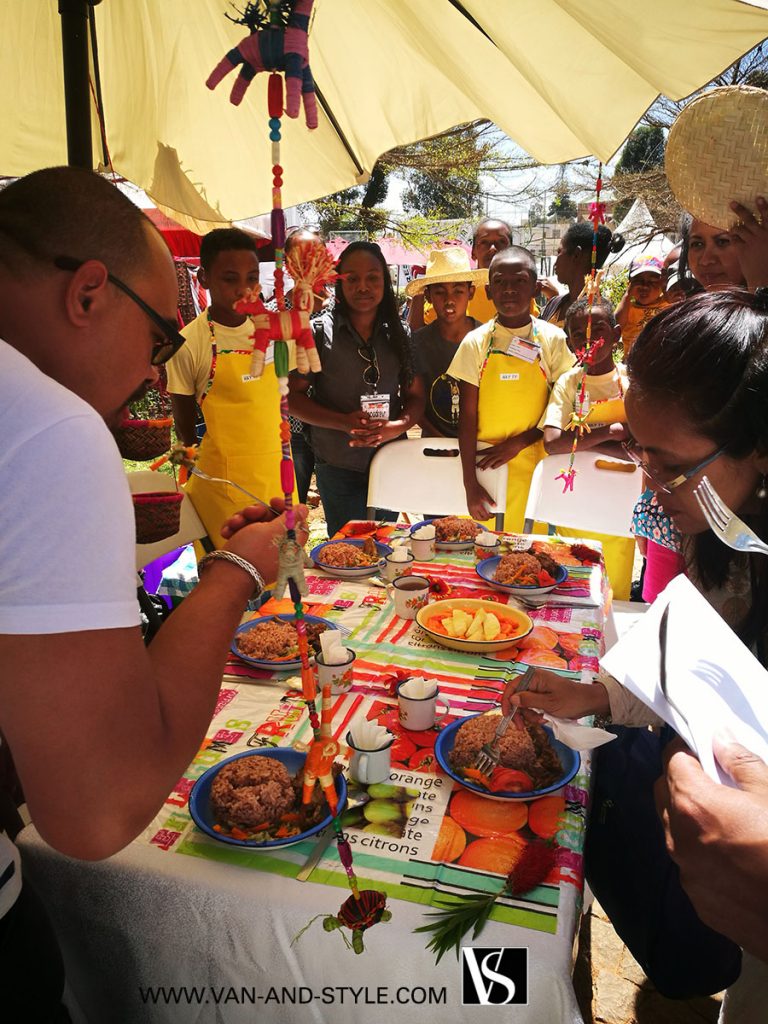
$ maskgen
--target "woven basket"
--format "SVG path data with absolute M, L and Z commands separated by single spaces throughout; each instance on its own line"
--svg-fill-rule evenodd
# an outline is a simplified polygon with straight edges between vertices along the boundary
M 168 451 L 171 445 L 171 432 L 172 418 L 158 420 L 126 420 L 113 431 L 119 450 L 123 458 L 138 461 L 144 461 L 154 459 Z
M 180 527 L 181 504 L 184 496 L 179 492 L 151 492 L 132 495 L 136 525 L 136 542 L 142 544 L 148 544 L 163 540 L 177 533 Z
M 665 155 L 665 168 L 670 187 L 681 206 L 696 218 L 723 231 L 734 226 L 738 218 L 728 205 L 734 199 L 756 214 L 755 196 L 768 196 L 768 90 L 739 86 L 730 86 L 711 90 L 688 104 L 679 115 L 670 131 Z

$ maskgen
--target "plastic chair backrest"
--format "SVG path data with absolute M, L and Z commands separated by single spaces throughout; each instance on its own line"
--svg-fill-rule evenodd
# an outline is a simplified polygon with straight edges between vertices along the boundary
M 206 530 L 189 498 L 184 494 L 180 512 L 180 527 L 178 532 L 163 540 L 148 544 L 136 544 L 136 568 L 140 569 L 161 556 L 194 541 L 206 537 Z M 168 474 L 146 470 L 126 473 L 131 493 L 143 493 L 173 491 L 177 488 L 174 478 Z
M 642 472 L 633 464 L 605 457 L 593 452 L 576 452 L 574 464 L 576 474 L 573 491 L 563 492 L 563 480 L 555 478 L 568 466 L 569 454 L 547 456 L 537 466 L 531 482 L 525 513 L 525 532 L 530 532 L 535 521 L 559 525 L 575 532 L 582 530 L 618 536 L 632 536 L 630 528 L 634 506 L 641 492 Z M 599 462 L 616 463 L 622 467 L 631 466 L 632 471 L 602 469 L 595 465 Z
M 418 511 L 443 515 L 468 515 L 458 440 L 450 438 L 427 437 L 393 442 L 382 447 L 375 454 L 370 467 L 367 503 L 369 517 L 373 517 L 373 510 L 378 508 L 396 511 Z M 507 491 L 507 465 L 495 470 L 482 470 L 478 472 L 478 480 L 493 500 L 492 512 L 496 514 L 496 528 L 502 531 Z M 479 442 L 478 450 L 489 446 Z

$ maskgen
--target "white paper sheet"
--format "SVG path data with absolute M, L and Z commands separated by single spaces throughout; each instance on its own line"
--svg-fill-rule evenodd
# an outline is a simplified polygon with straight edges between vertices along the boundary
M 638 622 L 601 660 L 602 667 L 673 727 L 695 752 L 708 775 L 715 780 L 728 785 L 734 785 L 729 776 L 722 772 L 714 759 L 711 742 L 716 731 L 727 728 L 736 740 L 768 762 L 768 673 L 688 579 L 681 575 L 672 581 Z M 660 688 L 660 654 L 659 627 L 662 614 L 668 604 L 670 609 L 667 626 L 667 693 L 682 715 L 664 698 Z

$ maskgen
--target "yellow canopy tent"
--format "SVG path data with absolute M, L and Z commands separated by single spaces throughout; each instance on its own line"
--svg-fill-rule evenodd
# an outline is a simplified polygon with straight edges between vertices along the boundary
M 547 164 L 593 154 L 605 160 L 614 153 L 642 114 L 660 93 L 677 100 L 692 93 L 768 35 L 768 13 L 761 4 L 730 0 L 598 0 L 317 0 L 310 35 L 310 60 L 321 97 L 320 128 L 310 133 L 301 121 L 284 121 L 283 154 L 288 169 L 282 196 L 287 207 L 366 180 L 380 153 L 477 118 L 489 118 L 529 154 Z M 246 32 L 225 18 L 229 0 L 104 0 L 95 9 L 107 137 L 115 171 L 142 187 L 163 210 L 197 230 L 262 213 L 271 207 L 265 75 L 257 76 L 239 109 L 228 103 L 229 79 L 212 93 L 203 84 L 211 69 Z M 11 176 L 67 161 L 61 33 L 55 0 L 0 0 L 0 89 L 5 111 L 0 139 L 0 173 Z M 100 161 L 99 131 L 94 119 L 94 166 Z

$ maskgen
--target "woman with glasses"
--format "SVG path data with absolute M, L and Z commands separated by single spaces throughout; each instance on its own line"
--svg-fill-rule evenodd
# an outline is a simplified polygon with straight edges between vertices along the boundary
M 644 329 L 629 357 L 626 411 L 635 446 L 660 505 L 683 536 L 682 551 L 689 578 L 761 661 L 768 667 L 768 559 L 732 551 L 713 534 L 692 492 L 705 472 L 721 499 L 766 540 L 768 534 L 768 292 L 759 288 L 756 294 L 738 290 L 702 294 L 662 312 Z M 505 696 L 505 702 L 570 718 L 607 713 L 618 727 L 616 740 L 599 749 L 596 764 L 594 797 L 585 849 L 586 878 L 625 943 L 663 994 L 679 998 L 716 992 L 733 983 L 742 967 L 739 947 L 703 923 L 682 887 L 677 867 L 666 850 L 664 831 L 654 806 L 653 786 L 663 773 L 662 748 L 670 730 L 657 735 L 646 727 L 664 724 L 646 706 L 608 676 L 585 686 L 540 669 L 526 694 Z M 761 954 L 746 925 L 749 906 L 759 899 L 768 917 L 768 792 L 755 797 L 754 821 L 743 821 L 750 855 L 738 870 L 764 872 L 762 887 L 743 885 L 742 904 L 728 902 L 730 914 L 706 917 L 721 927 L 729 919 L 728 934 Z M 706 851 L 703 846 L 692 855 L 694 861 Z
M 400 321 L 388 268 L 378 244 L 353 241 L 342 254 L 337 269 L 342 278 L 337 282 L 335 308 L 316 318 L 316 341 L 323 371 L 305 376 L 292 372 L 290 379 L 290 412 L 311 426 L 311 441 L 316 461 L 316 478 L 330 537 L 350 520 L 366 518 L 369 467 L 376 450 L 383 444 L 400 437 L 421 417 L 424 407 L 424 389 L 420 379 L 414 376 L 409 334 Z M 314 397 L 307 395 L 311 385 Z

